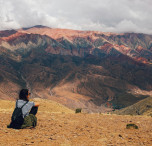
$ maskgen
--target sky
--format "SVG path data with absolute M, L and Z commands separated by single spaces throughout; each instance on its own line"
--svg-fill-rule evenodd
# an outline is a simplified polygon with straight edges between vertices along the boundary
M 152 0 L 0 0 L 0 30 L 15 29 L 25 27 L 30 27 L 36 25 L 42 25 L 54 28 L 62 28 L 80 30 L 90 30 L 106 32 L 116 32 L 120 33 L 123 32 L 132 32 L 152 34 Z

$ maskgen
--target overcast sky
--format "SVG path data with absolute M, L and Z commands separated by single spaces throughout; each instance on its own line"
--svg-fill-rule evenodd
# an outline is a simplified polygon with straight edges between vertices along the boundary
M 0 0 L 0 30 L 20 28 L 23 27 L 28 27 L 36 25 L 43 25 L 55 28 L 64 28 L 80 30 L 95 30 L 107 32 L 134 32 L 147 33 L 152 34 L 152 0 Z

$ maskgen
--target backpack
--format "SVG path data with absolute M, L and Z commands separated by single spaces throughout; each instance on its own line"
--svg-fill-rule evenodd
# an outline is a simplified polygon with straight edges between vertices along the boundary
M 18 100 L 16 103 L 16 107 L 13 112 L 11 119 L 11 127 L 17 129 L 19 129 L 23 123 L 24 121 L 22 110 L 22 109 L 24 106 L 25 105 L 29 102 L 28 101 L 21 107 L 17 107 L 17 104 Z

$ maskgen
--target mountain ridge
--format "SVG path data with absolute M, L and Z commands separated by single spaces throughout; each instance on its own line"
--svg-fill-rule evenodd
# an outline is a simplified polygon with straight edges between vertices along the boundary
M 106 111 L 113 108 L 129 106 L 151 95 L 152 85 L 152 79 L 151 75 L 152 71 L 151 63 L 152 57 L 152 35 L 137 34 L 133 33 L 121 34 L 108 33 L 88 31 L 79 31 L 63 29 L 56 29 L 40 26 L 33 27 L 11 31 L 6 31 L 0 32 L 4 36 L 0 38 L 0 49 L 1 61 L 0 66 L 3 70 L 0 74 L 0 80 L 1 98 L 12 98 L 11 96 L 17 96 L 18 90 L 24 87 L 28 87 L 32 91 L 33 95 L 38 97 L 52 99 L 71 108 L 81 107 L 88 110 L 90 112 L 95 112 Z M 141 94 L 136 94 L 137 90 Z M 6 89 L 3 87 L 7 87 L 7 93 Z

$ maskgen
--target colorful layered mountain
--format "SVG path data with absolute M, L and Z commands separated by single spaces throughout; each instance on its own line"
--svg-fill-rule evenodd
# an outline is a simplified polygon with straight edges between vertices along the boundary
M 152 69 L 152 35 L 132 33 L 125 33 L 121 34 L 92 31 L 82 31 L 62 29 L 56 29 L 38 25 L 33 27 L 14 30 L 0 31 L 0 98 L 4 99 L 8 98 L 13 99 L 17 97 L 18 93 L 21 88 L 29 88 L 32 93 L 32 97 L 37 97 L 50 99 L 61 103 L 71 108 L 82 108 L 90 112 L 103 112 L 115 108 L 122 108 L 133 104 L 151 95 L 152 85 L 152 75 L 151 77 Z

